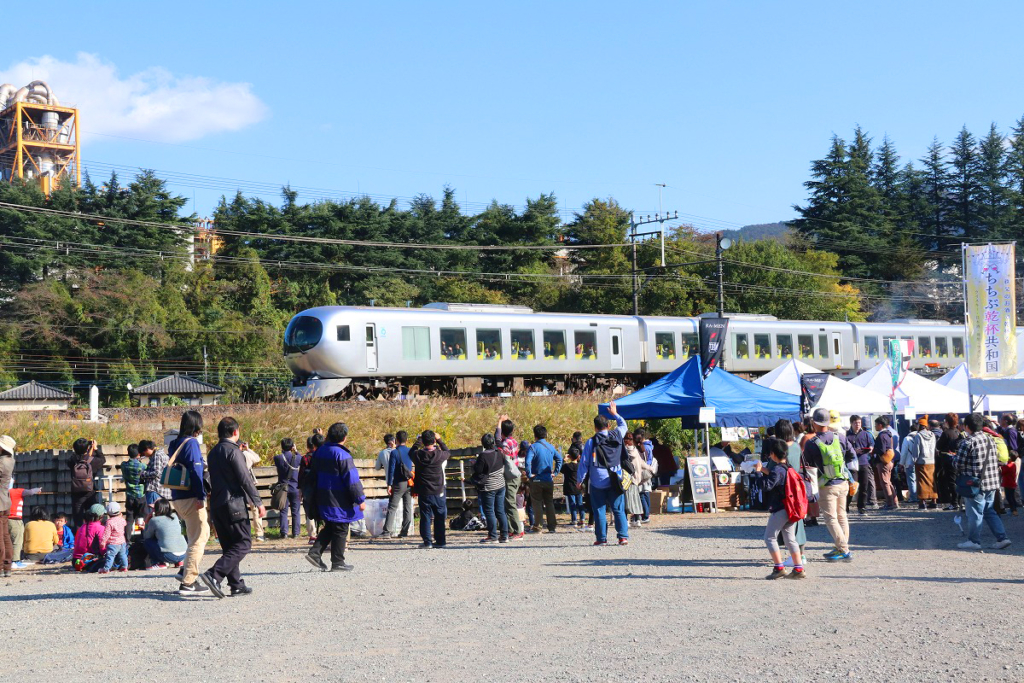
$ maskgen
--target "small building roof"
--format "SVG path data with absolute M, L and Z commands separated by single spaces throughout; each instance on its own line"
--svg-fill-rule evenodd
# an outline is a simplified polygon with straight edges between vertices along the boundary
M 201 380 L 185 375 L 174 374 L 135 388 L 130 392 L 134 395 L 146 394 L 167 395 L 214 394 L 225 394 L 225 389 Z
M 8 400 L 12 401 L 21 400 L 70 400 L 74 398 L 71 393 L 43 384 L 41 384 L 33 380 L 27 383 L 2 392 L 0 392 L 0 401 Z

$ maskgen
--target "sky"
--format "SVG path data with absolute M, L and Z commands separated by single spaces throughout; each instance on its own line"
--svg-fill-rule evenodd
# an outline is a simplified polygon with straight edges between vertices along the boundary
M 803 202 L 810 161 L 826 154 L 832 134 L 847 138 L 858 123 L 878 141 L 888 133 L 905 161 L 920 158 L 935 135 L 947 144 L 963 125 L 981 135 L 993 121 L 1005 132 L 1024 114 L 1020 83 L 1024 4 L 1017 2 L 585 2 L 252 2 L 79 3 L 58 9 L 41 32 L 37 7 L 20 2 L 5 8 L 0 80 L 19 87 L 36 77 L 48 81 L 61 102 L 80 106 L 84 166 L 98 182 L 116 168 L 122 179 L 141 168 L 154 169 L 191 201 L 185 210 L 209 216 L 222 195 L 241 191 L 278 203 L 284 183 L 298 189 L 300 201 L 365 194 L 384 202 L 426 194 L 438 197 L 449 184 L 465 211 L 478 212 L 492 200 L 518 206 L 541 193 L 555 193 L 566 221 L 590 199 L 611 197 L 640 216 L 666 210 L 705 231 L 793 218 L 792 205 Z

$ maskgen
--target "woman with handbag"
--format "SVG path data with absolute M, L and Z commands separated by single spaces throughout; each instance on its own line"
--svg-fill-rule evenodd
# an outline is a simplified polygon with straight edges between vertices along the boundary
M 185 522 L 188 545 L 184 567 L 177 577 L 180 581 L 179 595 L 209 595 L 208 588 L 198 582 L 199 569 L 210 534 L 204 480 L 206 467 L 201 448 L 201 438 L 204 418 L 197 411 L 189 410 L 182 415 L 177 437 L 169 443 L 168 450 L 172 454 L 161 476 L 161 485 L 171 490 L 173 508 L 178 517 Z

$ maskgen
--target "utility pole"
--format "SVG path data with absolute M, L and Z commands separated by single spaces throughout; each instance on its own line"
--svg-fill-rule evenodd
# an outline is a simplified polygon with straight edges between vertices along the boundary
M 628 236 L 632 244 L 632 293 L 633 315 L 638 317 L 639 311 L 638 299 L 641 287 L 638 280 L 637 245 L 636 238 L 641 237 L 660 236 L 661 242 L 661 267 L 665 269 L 665 254 L 664 221 L 678 219 L 678 210 L 672 216 L 658 212 L 652 220 L 650 214 L 646 218 L 640 217 L 639 219 L 633 214 L 630 218 L 630 232 Z M 641 233 L 636 232 L 638 227 L 645 224 L 660 223 L 660 230 Z
M 204 381 L 208 381 L 208 361 L 207 348 L 205 344 L 203 347 L 204 377 Z
M 724 299 L 723 252 L 731 247 L 732 241 L 728 238 L 723 237 L 722 232 L 716 233 L 716 243 L 715 256 L 717 275 L 717 313 L 719 318 L 724 318 Z M 726 368 L 726 363 L 727 349 L 721 354 L 720 366 L 724 371 Z M 728 343 L 724 339 L 722 343 Z

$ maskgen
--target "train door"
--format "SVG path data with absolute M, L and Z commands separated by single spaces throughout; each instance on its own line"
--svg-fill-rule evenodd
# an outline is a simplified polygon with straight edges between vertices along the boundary
M 622 336 L 620 328 L 611 328 L 610 332 L 611 334 L 611 369 L 616 370 L 620 370 L 624 368 L 622 351 Z
M 844 367 L 844 361 L 842 353 L 842 349 L 841 332 L 832 332 L 831 335 L 832 351 L 832 355 L 835 367 L 838 368 Z
M 377 340 L 375 326 L 374 324 L 367 324 L 365 330 L 367 372 L 376 372 L 378 368 L 377 345 Z

